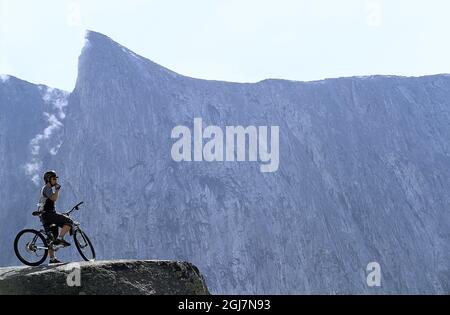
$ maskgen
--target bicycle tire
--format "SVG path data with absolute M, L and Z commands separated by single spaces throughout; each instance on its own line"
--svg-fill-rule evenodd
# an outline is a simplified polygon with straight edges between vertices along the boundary
M 14 249 L 16 256 L 20 261 L 26 265 L 31 266 L 38 266 L 42 264 L 46 259 L 48 255 L 48 249 L 44 249 L 44 254 L 40 260 L 36 262 L 30 262 L 24 258 L 22 256 L 19 251 L 18 244 L 20 239 L 24 234 L 29 233 L 35 234 L 43 243 L 43 244 L 47 245 L 47 242 L 44 236 L 38 231 L 31 229 L 27 229 L 20 231 L 16 236 L 14 242 Z
M 74 242 L 78 251 L 84 260 L 87 261 L 95 260 L 96 255 L 95 250 L 89 238 L 86 234 L 86 233 L 81 230 L 77 229 L 79 230 L 76 230 L 73 236 Z M 79 234 L 84 238 L 88 245 L 90 249 L 92 254 L 92 258 L 90 259 L 85 255 L 77 238 L 77 235 Z

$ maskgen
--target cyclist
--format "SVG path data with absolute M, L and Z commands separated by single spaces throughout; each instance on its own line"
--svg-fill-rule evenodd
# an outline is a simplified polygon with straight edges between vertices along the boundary
M 65 235 L 72 229 L 73 221 L 69 217 L 56 212 L 55 204 L 58 198 L 61 187 L 57 182 L 58 177 L 55 171 L 46 171 L 43 177 L 45 184 L 42 188 L 40 193 L 39 210 L 42 214 L 42 219 L 45 228 L 55 223 L 55 226 L 51 228 L 51 232 L 55 238 L 54 245 L 70 246 L 71 244 L 64 240 Z M 54 251 L 49 249 L 50 264 L 61 262 L 56 257 Z M 58 239 L 58 228 L 62 228 L 61 229 Z

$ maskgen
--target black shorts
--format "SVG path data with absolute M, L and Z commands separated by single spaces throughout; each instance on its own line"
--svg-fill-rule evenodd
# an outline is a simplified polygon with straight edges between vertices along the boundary
M 51 228 L 52 233 L 56 238 L 58 234 L 58 228 L 62 228 L 65 225 L 73 226 L 73 221 L 70 217 L 54 212 L 47 212 L 42 215 L 42 217 L 44 226 L 47 227 L 55 223 L 56 227 Z
M 73 220 L 69 217 L 65 215 L 57 213 L 58 212 L 46 212 L 48 213 L 44 213 L 42 217 L 44 225 L 48 226 L 52 224 L 56 224 L 60 228 L 64 226 L 64 225 L 68 225 L 72 226 L 73 224 Z

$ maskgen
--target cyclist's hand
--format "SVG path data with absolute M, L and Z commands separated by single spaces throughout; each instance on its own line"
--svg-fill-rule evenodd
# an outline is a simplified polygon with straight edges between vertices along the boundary
M 61 189 L 61 185 L 60 184 L 56 184 L 55 187 L 55 188 L 57 191 Z

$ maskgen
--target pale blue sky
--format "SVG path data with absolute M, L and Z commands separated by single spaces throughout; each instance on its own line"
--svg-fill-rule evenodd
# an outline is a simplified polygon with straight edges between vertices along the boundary
M 77 60 L 84 42 L 85 29 L 89 29 L 104 33 L 135 52 L 179 73 L 199 78 L 243 82 L 254 82 L 267 78 L 280 78 L 305 81 L 334 77 L 379 74 L 391 74 L 413 76 L 450 72 L 450 17 L 450 1 L 442 0 L 419 1 L 415 0 L 316 0 L 312 1 L 288 0 L 154 0 L 0 0 L 0 73 L 10 74 L 35 83 L 41 83 L 71 91 L 75 83 L 77 72 Z

